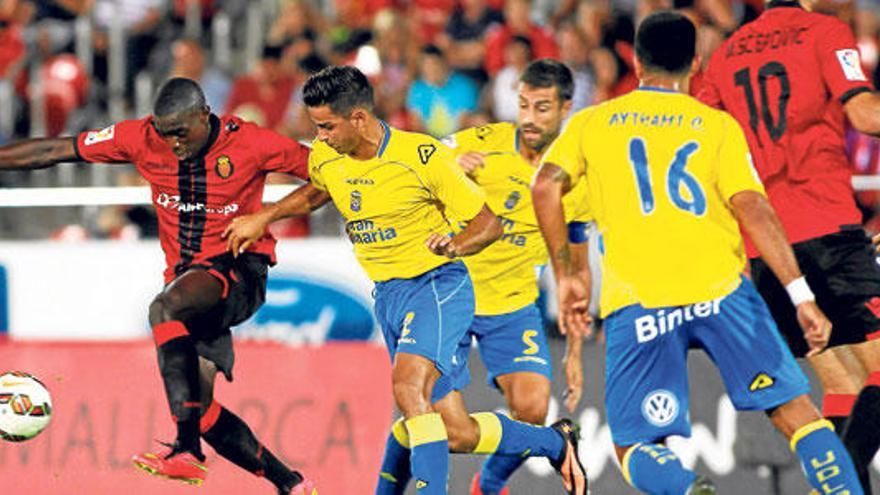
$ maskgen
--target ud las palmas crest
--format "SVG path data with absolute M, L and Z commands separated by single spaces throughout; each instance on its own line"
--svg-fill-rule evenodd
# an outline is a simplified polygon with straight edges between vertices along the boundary
M 362 196 L 361 192 L 357 190 L 352 190 L 350 198 L 350 209 L 355 212 L 359 212 L 362 207 Z

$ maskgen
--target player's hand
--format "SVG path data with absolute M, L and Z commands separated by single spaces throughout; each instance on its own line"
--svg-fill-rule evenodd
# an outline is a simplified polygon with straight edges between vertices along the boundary
M 875 252 L 880 253 L 880 234 L 879 234 L 872 236 L 872 244 L 873 244 L 875 248 Z
M 433 233 L 428 238 L 426 241 L 426 245 L 431 252 L 437 255 L 455 259 L 458 255 L 456 251 L 455 246 L 452 241 L 454 239 L 448 235 Z
M 591 334 L 591 318 L 588 312 L 590 292 L 583 278 L 576 275 L 566 275 L 557 278 L 557 296 L 559 311 L 558 321 L 561 334 L 566 335 L 570 332 L 582 338 Z
M 250 246 L 264 235 L 268 224 L 259 214 L 253 214 L 251 215 L 245 215 L 233 218 L 222 234 L 222 238 L 227 239 L 227 249 L 236 257 L 246 251 Z
M 832 328 L 832 324 L 820 309 L 814 301 L 807 301 L 797 305 L 797 319 L 803 331 L 805 339 L 808 344 L 810 349 L 807 354 L 807 357 L 815 355 L 823 351 L 827 346 Z
M 467 175 L 472 176 L 478 168 L 483 168 L 485 155 L 486 154 L 478 152 L 467 152 L 457 158 L 457 163 Z
M 568 353 L 564 359 L 564 366 L 566 378 L 566 389 L 563 396 L 566 409 L 572 414 L 581 400 L 583 389 L 583 371 L 582 358 L 579 352 L 577 353 Z

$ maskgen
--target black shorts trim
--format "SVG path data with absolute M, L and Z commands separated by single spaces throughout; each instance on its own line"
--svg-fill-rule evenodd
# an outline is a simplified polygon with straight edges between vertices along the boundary
M 860 343 L 880 335 L 880 270 L 870 240 L 860 226 L 846 225 L 838 232 L 794 244 L 793 249 L 800 267 L 817 298 L 817 303 L 830 319 L 833 327 L 828 347 Z M 809 349 L 797 320 L 796 312 L 785 289 L 762 259 L 751 259 L 751 272 L 754 283 L 769 307 L 781 333 L 788 343 L 795 357 L 804 357 Z

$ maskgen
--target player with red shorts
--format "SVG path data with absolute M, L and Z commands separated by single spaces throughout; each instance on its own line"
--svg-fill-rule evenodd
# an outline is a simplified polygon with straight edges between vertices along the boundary
M 870 488 L 867 468 L 880 443 L 880 268 L 874 258 L 869 240 L 861 226 L 861 216 L 855 203 L 844 139 L 845 116 L 861 133 L 880 134 L 880 99 L 862 69 L 855 39 L 849 27 L 836 18 L 806 11 L 796 0 L 772 0 L 759 18 L 739 29 L 712 55 L 699 98 L 704 102 L 730 112 L 743 127 L 760 176 L 817 301 L 834 325 L 828 351 L 810 356 L 787 293 L 806 286 L 781 286 L 746 236 L 752 276 L 796 358 L 805 356 L 817 373 L 825 393 L 823 413 L 832 420 L 852 456 L 866 490 Z
M 121 121 L 102 130 L 81 133 L 74 138 L 27 140 L 0 148 L 0 170 L 36 169 L 76 160 L 105 163 L 133 163 L 149 184 L 159 223 L 161 245 L 166 256 L 165 287 L 150 305 L 149 314 L 165 389 L 178 430 L 176 441 L 161 452 L 136 455 L 134 465 L 151 473 L 200 485 L 206 476 L 200 436 L 221 456 L 274 484 L 280 494 L 313 495 L 315 487 L 298 472 L 290 470 L 257 440 L 245 422 L 213 400 L 214 377 L 219 370 L 231 382 L 234 357 L 230 328 L 250 317 L 265 300 L 267 268 L 274 263 L 275 240 L 268 234 L 259 239 L 246 254 L 233 259 L 221 235 L 232 218 L 260 210 L 265 179 L 269 172 L 283 172 L 307 179 L 308 149 L 295 141 L 234 117 L 219 117 L 209 112 L 201 88 L 190 79 L 174 78 L 161 86 L 150 118 Z

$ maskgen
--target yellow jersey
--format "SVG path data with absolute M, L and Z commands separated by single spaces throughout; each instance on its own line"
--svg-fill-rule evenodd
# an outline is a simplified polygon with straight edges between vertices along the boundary
M 727 294 L 738 286 L 745 263 L 742 237 L 728 201 L 736 193 L 749 190 L 764 194 L 763 187 L 752 165 L 747 143 L 739 124 L 728 114 L 711 108 L 686 95 L 661 89 L 641 88 L 626 95 L 577 113 L 545 155 L 544 161 L 561 166 L 573 179 L 586 178 L 586 199 L 604 240 L 603 279 L 600 305 L 603 317 L 627 305 L 639 303 L 646 308 L 684 305 L 705 301 Z
M 354 247 L 357 259 L 373 281 L 383 281 L 395 278 L 413 278 L 452 260 L 435 255 L 424 245 L 431 233 L 451 234 L 453 230 L 449 215 L 458 220 L 475 218 L 485 203 L 485 197 L 481 190 L 468 179 L 457 165 L 453 154 L 449 148 L 430 136 L 397 130 L 383 123 L 385 134 L 376 156 L 367 160 L 359 160 L 338 153 L 325 143 L 315 140 L 309 159 L 310 178 L 315 187 L 327 191 L 346 222 L 345 230 Z
M 443 139 L 459 155 L 469 152 L 485 153 L 484 166 L 474 171 L 473 180 L 485 191 L 488 206 L 500 218 L 504 231 L 500 239 L 477 254 L 464 258 L 474 285 L 477 315 L 494 315 L 510 313 L 534 302 L 538 296 L 537 278 L 541 267 L 547 263 L 548 255 L 534 214 L 530 186 L 536 168 L 521 156 L 518 149 L 518 131 L 515 125 L 508 123 L 498 123 L 464 130 Z M 586 222 L 590 219 L 584 201 L 573 201 L 577 194 L 584 194 L 581 189 L 565 196 L 567 217 Z

